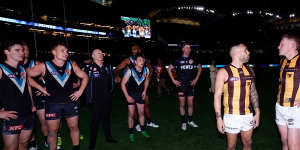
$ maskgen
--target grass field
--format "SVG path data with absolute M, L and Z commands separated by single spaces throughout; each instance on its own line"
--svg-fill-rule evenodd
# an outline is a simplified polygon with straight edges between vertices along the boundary
M 153 91 L 150 96 L 152 120 L 160 125 L 160 128 L 156 129 L 152 128 L 147 128 L 148 132 L 151 136 L 151 139 L 146 139 L 136 132 L 136 143 L 129 143 L 127 127 L 127 106 L 119 89 L 118 88 L 114 94 L 113 101 L 112 124 L 112 131 L 114 138 L 118 140 L 118 144 L 110 144 L 105 142 L 102 130 L 99 130 L 99 135 L 97 141 L 96 149 L 109 150 L 224 150 L 226 145 L 226 140 L 225 136 L 218 134 L 216 130 L 216 125 L 213 107 L 213 95 L 208 92 L 209 84 L 208 70 L 204 70 L 195 90 L 194 116 L 194 120 L 199 126 L 199 128 L 190 128 L 185 132 L 181 131 L 180 126 L 181 121 L 179 116 L 178 101 L 174 92 L 171 96 L 165 95 L 157 97 Z M 257 77 L 256 82 L 260 98 L 261 116 L 261 123 L 259 128 L 255 130 L 253 138 L 253 150 L 277 150 L 281 149 L 280 139 L 274 120 L 274 109 L 276 98 L 278 76 L 277 67 L 275 72 L 273 69 L 264 69 L 256 73 Z M 80 113 L 80 128 L 81 134 L 85 136 L 85 139 L 81 141 L 81 150 L 87 150 L 88 148 L 90 127 L 90 110 L 86 107 L 82 107 Z M 72 146 L 67 127 L 64 121 L 63 130 L 63 141 L 65 150 L 72 150 Z M 39 145 L 39 149 L 47 149 L 42 146 L 42 138 L 39 126 L 37 122 L 37 137 Z M 236 148 L 238 149 L 242 149 L 241 141 Z

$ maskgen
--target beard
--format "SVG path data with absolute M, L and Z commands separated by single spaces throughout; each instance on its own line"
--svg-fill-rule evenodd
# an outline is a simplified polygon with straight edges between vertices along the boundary
M 248 56 L 244 56 L 240 58 L 241 62 L 246 63 L 248 62 L 250 57 Z

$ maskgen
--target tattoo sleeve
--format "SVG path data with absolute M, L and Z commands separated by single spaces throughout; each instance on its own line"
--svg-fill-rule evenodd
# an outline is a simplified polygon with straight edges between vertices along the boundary
M 220 116 L 221 118 L 221 113 L 217 112 L 216 113 L 216 118 L 217 120 Z
M 258 95 L 254 81 L 251 86 L 251 92 L 250 90 L 251 94 L 250 92 L 251 97 L 251 101 L 252 105 L 255 109 L 258 108 L 259 108 L 259 100 Z

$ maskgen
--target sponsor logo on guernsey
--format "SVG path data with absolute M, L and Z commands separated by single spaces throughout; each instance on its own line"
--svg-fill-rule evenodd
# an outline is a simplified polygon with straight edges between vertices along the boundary
M 16 126 L 8 126 L 8 131 L 15 131 L 22 130 L 23 129 L 23 125 L 18 125 Z
M 180 61 L 180 64 L 184 64 L 186 62 L 184 61 Z
M 63 88 L 65 84 L 68 80 L 70 76 L 72 67 L 70 66 L 72 66 L 70 62 L 69 61 L 65 62 L 67 63 L 66 66 L 65 71 L 62 77 L 61 75 L 60 75 L 52 64 L 48 61 L 44 62 L 46 63 L 46 66 L 48 70 L 56 80 Z
M 26 81 L 26 73 L 24 68 L 20 65 L 19 64 L 19 68 L 21 71 L 21 75 L 20 79 L 16 78 L 16 76 L 12 73 L 10 69 L 1 64 L 0 65 L 0 66 L 2 69 L 4 73 L 5 74 L 6 74 L 17 87 L 21 92 L 21 93 L 25 93 L 24 92 Z
M 240 80 L 239 79 L 239 77 L 232 77 L 228 80 L 232 82 Z
M 194 68 L 194 66 L 192 65 L 183 65 L 179 67 L 182 69 L 180 70 L 189 70 Z
M 255 78 L 251 76 L 250 76 L 245 76 L 244 79 L 247 80 L 251 80 Z

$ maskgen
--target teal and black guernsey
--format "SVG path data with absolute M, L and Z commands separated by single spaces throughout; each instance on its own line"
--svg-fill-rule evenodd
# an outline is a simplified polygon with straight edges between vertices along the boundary
M 46 61 L 45 64 L 46 68 L 46 72 L 44 77 L 43 78 L 45 82 L 45 85 L 47 92 L 51 95 L 47 97 L 47 103 L 62 103 L 71 102 L 71 100 L 69 96 L 74 92 L 73 86 L 73 82 L 76 78 L 75 74 L 73 70 L 71 61 L 66 61 L 64 65 L 60 67 L 56 65 L 51 61 Z

